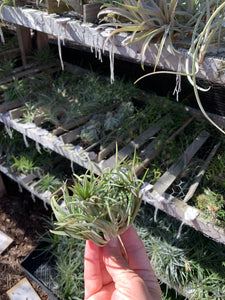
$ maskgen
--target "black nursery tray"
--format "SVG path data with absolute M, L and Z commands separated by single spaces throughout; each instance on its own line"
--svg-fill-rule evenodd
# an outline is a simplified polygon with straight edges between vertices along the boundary
M 49 251 L 45 251 L 46 247 L 48 244 L 44 242 L 42 242 L 22 261 L 20 265 L 30 279 L 34 281 L 38 284 L 39 284 L 43 291 L 45 291 L 48 295 L 51 300 L 60 300 L 53 291 L 54 289 L 54 278 L 56 275 L 55 268 L 54 270 L 55 263 L 54 258 Z

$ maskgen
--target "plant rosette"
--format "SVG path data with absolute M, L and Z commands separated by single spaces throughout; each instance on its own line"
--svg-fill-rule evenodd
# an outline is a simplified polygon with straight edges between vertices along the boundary
M 119 235 L 123 233 L 134 221 L 142 200 L 139 195 L 139 187 L 143 184 L 143 180 L 138 179 L 135 174 L 135 158 L 131 164 L 125 162 L 124 160 L 116 163 L 114 167 L 104 172 L 97 176 L 93 173 L 92 169 L 81 176 L 74 175 L 74 184 L 68 188 L 64 185 L 62 198 L 56 199 L 52 196 L 51 203 L 53 211 L 57 220 L 55 229 L 51 231 L 56 234 L 69 236 L 75 238 L 85 240 L 91 240 L 100 246 L 106 245 L 110 239 L 117 236 L 120 240 Z M 63 205 L 58 203 L 63 200 Z

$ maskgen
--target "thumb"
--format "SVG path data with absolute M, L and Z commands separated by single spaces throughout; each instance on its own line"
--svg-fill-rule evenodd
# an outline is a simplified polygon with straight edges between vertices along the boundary
M 103 247 L 103 260 L 105 264 L 106 268 L 114 283 L 115 284 L 116 294 L 115 293 L 116 299 L 120 299 L 121 295 L 126 299 L 132 300 L 133 299 L 138 299 L 149 300 L 149 293 L 146 285 L 143 279 L 136 273 L 131 269 L 126 261 L 123 256 L 121 250 L 121 246 L 119 243 L 118 238 L 112 238 L 107 245 Z

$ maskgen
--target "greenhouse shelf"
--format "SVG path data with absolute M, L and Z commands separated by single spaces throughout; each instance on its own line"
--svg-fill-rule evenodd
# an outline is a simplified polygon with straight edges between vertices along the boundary
M 103 28 L 91 23 L 83 23 L 82 21 L 69 17 L 65 17 L 55 14 L 50 14 L 39 10 L 23 7 L 17 7 L 3 6 L 1 12 L 1 18 L 6 22 L 26 27 L 57 37 L 59 41 L 67 40 L 88 47 L 101 59 L 103 49 L 108 53 L 111 58 L 116 55 L 121 59 L 130 60 L 137 63 L 140 63 L 141 55 L 141 49 L 142 45 L 138 43 L 125 47 L 121 44 L 126 35 L 122 34 L 115 36 L 112 42 L 107 43 L 104 48 L 105 39 L 106 40 L 113 28 Z M 224 84 L 225 76 L 223 69 L 224 61 L 222 57 L 217 57 L 216 53 L 206 56 L 197 74 L 197 77 L 205 80 L 223 85 Z M 187 50 L 179 49 L 182 54 L 180 56 L 171 54 L 167 49 L 163 49 L 161 57 L 158 64 L 158 67 L 166 70 L 185 72 L 184 68 Z M 158 46 L 155 44 L 151 44 L 149 49 L 146 53 L 145 61 L 145 65 L 154 66 L 158 51 Z
M 39 193 L 35 190 L 35 186 L 39 183 L 36 181 L 34 181 L 38 178 L 38 174 L 34 174 L 24 175 L 25 174 L 17 175 L 10 172 L 10 166 L 8 166 L 5 162 L 4 156 L 3 158 L 0 158 L 0 172 L 1 172 L 14 181 L 18 183 L 19 189 L 24 188 L 31 193 L 32 197 L 32 198 L 36 197 L 42 200 L 46 209 L 48 209 L 48 206 L 50 206 L 51 198 L 54 195 L 48 192 L 43 193 Z
M 184 223 L 192 227 L 217 241 L 225 244 L 225 230 L 215 224 L 212 220 L 208 221 L 201 212 L 187 204 L 185 201 L 180 200 L 165 192 L 173 183 L 181 172 L 187 168 L 194 155 L 204 146 L 210 135 L 207 131 L 202 131 L 189 145 L 184 152 L 168 170 L 167 172 L 158 179 L 153 187 L 144 194 L 144 200 L 152 205 L 172 216 Z M 101 160 L 99 163 L 90 159 L 92 153 L 92 148 L 90 152 L 84 151 L 85 155 L 82 157 L 77 151 L 79 145 L 68 144 L 63 142 L 59 137 L 33 123 L 23 123 L 19 116 L 21 116 L 21 108 L 0 114 L 0 121 L 4 123 L 7 130 L 14 129 L 22 134 L 24 138 L 28 137 L 40 144 L 44 147 L 50 149 L 83 167 L 87 169 L 92 168 L 96 175 L 108 168 L 113 166 L 115 162 L 115 155 L 111 155 L 106 159 Z M 150 163 L 155 156 L 159 153 L 161 147 L 155 148 L 155 144 L 157 141 L 156 135 L 161 129 L 158 124 L 152 124 L 146 131 L 119 150 L 118 155 L 121 159 L 129 155 L 133 155 L 134 151 L 145 145 L 142 151 L 143 162 Z M 192 119 L 188 119 L 178 130 L 168 137 L 169 140 L 173 139 L 191 123 Z M 139 174 L 144 167 L 141 163 L 136 169 Z M 208 155 L 212 158 L 220 145 L 215 145 L 216 148 L 213 154 Z M 187 216 L 191 210 L 194 216 Z M 116 140 L 113 144 L 115 150 L 116 144 Z M 190 184 L 189 190 L 194 189 Z M 72 132 L 77 129 L 73 129 Z

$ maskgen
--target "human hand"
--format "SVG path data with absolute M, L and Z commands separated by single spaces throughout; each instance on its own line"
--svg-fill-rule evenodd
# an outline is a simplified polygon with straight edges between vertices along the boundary
M 102 247 L 97 246 L 93 241 L 86 241 L 85 253 L 84 270 L 85 292 L 85 300 L 161 300 L 161 291 L 157 279 L 151 266 L 142 241 L 138 236 L 133 226 L 131 226 L 120 236 L 125 247 L 128 259 L 128 264 L 125 259 L 118 238 L 113 238 L 106 246 Z

